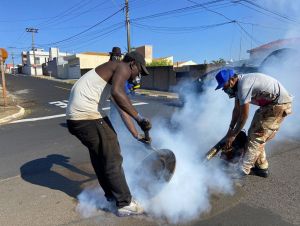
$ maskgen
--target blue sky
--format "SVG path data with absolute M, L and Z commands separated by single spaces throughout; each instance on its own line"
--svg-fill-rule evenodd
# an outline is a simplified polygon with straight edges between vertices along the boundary
M 193 60 L 198 63 L 208 62 L 221 58 L 228 60 L 248 57 L 247 50 L 277 39 L 299 36 L 300 10 L 300 0 L 209 0 L 129 0 L 131 27 L 131 46 L 138 46 L 146 44 L 153 46 L 154 57 L 173 56 L 175 61 Z M 61 51 L 76 53 L 90 51 L 109 52 L 113 46 L 120 46 L 125 53 L 127 45 L 125 23 L 125 11 L 122 10 L 125 0 L 68 0 L 64 1 L 58 0 L 45 1 L 31 0 L 26 1 L 20 0 L 2 0 L 0 17 L 0 47 L 5 47 L 9 52 L 13 51 L 8 47 L 17 47 L 13 50 L 20 63 L 20 52 L 31 49 L 31 34 L 24 31 L 26 27 L 34 27 L 40 29 L 34 38 L 37 46 L 46 50 L 50 47 L 59 47 Z

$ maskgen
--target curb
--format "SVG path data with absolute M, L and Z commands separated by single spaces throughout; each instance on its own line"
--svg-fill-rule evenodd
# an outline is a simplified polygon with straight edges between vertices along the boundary
M 31 76 L 32 77 L 37 79 L 41 79 L 46 80 L 59 82 L 73 85 L 77 80 L 78 79 L 71 79 L 65 80 L 63 79 L 59 79 L 55 77 L 46 76 L 42 75 L 38 75 L 36 76 Z M 18 75 L 26 77 L 27 75 L 21 74 L 18 74 Z M 31 75 L 28 75 L 29 77 Z
M 17 106 L 19 109 L 20 110 L 16 113 L 12 115 L 5 117 L 1 119 L 0 120 L 0 124 L 3 124 L 19 118 L 23 116 L 25 112 L 25 109 L 22 107 L 18 105 Z
M 177 99 L 179 98 L 177 94 L 173 95 L 163 94 L 156 94 L 145 92 L 138 92 L 134 93 L 137 95 L 146 96 L 157 97 L 169 99 Z

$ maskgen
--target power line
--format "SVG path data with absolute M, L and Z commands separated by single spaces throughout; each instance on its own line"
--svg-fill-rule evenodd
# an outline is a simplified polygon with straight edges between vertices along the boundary
M 255 7 L 269 13 L 278 17 L 287 21 L 292 22 L 299 24 L 299 21 L 296 20 L 285 15 L 278 13 L 280 12 L 273 11 L 254 2 L 247 0 L 242 0 L 238 2 L 234 2 L 237 3 L 238 3 L 247 7 L 258 12 L 263 13 L 261 14 L 268 15 L 260 11 L 249 6 L 250 5 Z M 246 5 L 240 2 L 245 2 L 246 4 L 250 4 L 248 5 Z
M 91 1 L 89 0 L 81 0 L 77 2 L 74 5 L 58 14 L 55 16 L 46 21 L 36 25 L 38 27 L 40 27 L 48 25 L 52 23 L 54 23 L 58 20 L 59 20 L 67 15 L 71 12 L 71 13 L 75 11 L 76 11 L 81 8 L 83 4 L 85 4 L 86 1 Z
M 206 10 L 221 16 L 227 20 L 233 22 L 235 22 L 237 25 L 250 39 L 251 40 L 255 41 L 258 44 L 262 43 L 258 41 L 252 36 L 252 35 L 248 33 L 246 29 L 240 24 L 238 20 L 234 20 L 228 17 L 223 14 L 216 11 L 210 9 L 206 7 L 202 4 L 199 5 L 205 9 L 206 9 Z M 186 0 L 194 4 L 199 4 L 199 3 L 196 2 L 191 0 Z
M 123 27 L 124 27 L 124 22 L 120 22 L 115 24 L 108 26 L 110 27 L 102 28 L 99 34 L 99 31 L 96 31 L 92 33 L 86 34 L 85 36 L 77 37 L 76 38 L 71 40 L 71 41 L 66 42 L 63 44 L 62 44 L 57 45 L 61 48 L 63 48 L 72 46 L 76 46 L 79 44 L 77 43 L 82 44 L 84 41 L 85 43 L 96 39 L 99 37 L 101 37 L 105 34 L 108 33 L 112 30 L 117 29 Z
M 239 21 L 240 24 L 242 24 L 254 26 L 265 28 L 277 30 L 283 30 L 285 31 L 289 29 L 287 28 L 283 28 L 271 26 L 262 24 L 255 23 L 245 22 Z
M 110 31 L 104 33 L 88 41 L 82 45 L 81 45 L 77 48 L 73 49 L 76 50 L 85 46 L 90 45 L 90 43 L 92 43 L 96 40 L 98 41 L 104 39 L 106 37 L 107 37 L 116 31 L 122 28 L 124 28 L 124 24 L 121 25 L 115 28 L 110 30 Z M 102 37 L 101 38 L 101 39 L 98 38 Z
M 93 11 L 100 6 L 101 6 L 107 3 L 107 0 L 103 1 L 94 6 L 90 7 L 87 9 L 76 14 L 73 14 L 76 12 L 72 12 L 68 14 L 65 15 L 65 16 L 58 18 L 60 19 L 53 22 L 48 24 L 49 25 L 44 27 L 44 28 L 48 28 L 55 25 L 56 26 L 63 23 L 67 22 L 74 19 L 74 18 L 78 18 L 92 11 Z M 66 19 L 63 19 L 64 18 Z
M 235 23 L 235 21 L 231 21 L 227 22 L 219 23 L 207 25 L 192 26 L 188 27 L 187 26 L 183 27 L 173 27 L 159 26 L 155 26 L 147 25 L 135 22 L 133 24 L 134 26 L 142 28 L 149 29 L 155 31 L 166 31 L 167 33 L 172 32 L 181 33 L 185 33 L 187 32 L 204 30 L 208 29 L 225 25 L 232 23 Z
M 226 0 L 213 0 L 215 1 L 211 1 L 200 4 L 199 3 L 192 6 L 191 6 L 180 8 L 173 10 L 163 12 L 150 15 L 137 18 L 131 19 L 131 21 L 137 21 L 159 17 L 175 14 L 181 13 L 189 11 L 198 9 L 199 8 L 203 8 L 203 5 L 209 5 L 225 1 Z
M 56 45 L 63 42 L 68 41 L 84 33 L 85 33 L 90 30 L 106 21 L 114 16 L 124 9 L 124 7 L 123 7 L 117 11 L 104 19 L 98 22 L 92 26 L 72 36 L 59 41 L 53 42 L 52 43 L 42 44 L 43 45 Z
M 221 16 L 230 21 L 234 21 L 223 14 L 220 13 L 216 11 L 212 10 L 207 7 L 204 6 L 204 5 L 197 2 L 191 0 L 187 0 L 187 1 L 192 3 L 196 5 L 198 4 L 206 10 L 212 12 Z

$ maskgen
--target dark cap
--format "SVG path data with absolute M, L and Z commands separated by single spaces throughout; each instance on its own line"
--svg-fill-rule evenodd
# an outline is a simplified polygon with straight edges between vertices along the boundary
M 127 53 L 124 58 L 130 58 L 140 65 L 142 70 L 141 74 L 144 76 L 148 75 L 150 74 L 147 69 L 146 67 L 146 63 L 144 58 L 141 54 L 136 51 L 132 51 L 132 52 Z
M 113 56 L 121 56 L 122 55 L 121 50 L 119 47 L 113 47 L 112 50 L 113 51 L 109 53 Z

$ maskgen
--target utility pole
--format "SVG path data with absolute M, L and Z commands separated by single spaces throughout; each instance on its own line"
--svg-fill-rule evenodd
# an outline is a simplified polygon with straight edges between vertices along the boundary
M 3 93 L 4 107 L 8 106 L 7 105 L 7 101 L 6 86 L 4 70 L 4 62 L 8 55 L 5 49 L 1 48 L 0 51 L 0 67 L 2 79 L 2 91 Z
M 130 27 L 129 12 L 129 5 L 128 0 L 125 0 L 126 20 L 127 37 L 127 50 L 129 53 L 131 49 L 130 42 Z
M 14 61 L 14 54 L 13 49 L 16 47 L 7 47 L 11 49 L 12 49 L 12 53 L 11 51 L 12 56 L 13 70 L 13 75 L 16 76 L 15 66 Z
M 239 53 L 239 62 L 241 60 L 241 56 L 242 42 L 242 36 L 240 36 L 240 40 Z
M 36 61 L 35 53 L 34 40 L 34 33 L 37 33 L 38 31 L 38 29 L 34 28 L 26 28 L 26 32 L 31 32 L 32 34 L 32 48 L 33 52 L 34 62 L 35 76 L 37 76 Z

